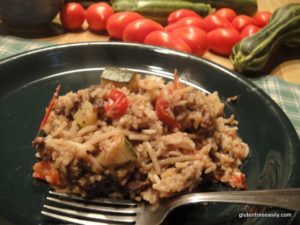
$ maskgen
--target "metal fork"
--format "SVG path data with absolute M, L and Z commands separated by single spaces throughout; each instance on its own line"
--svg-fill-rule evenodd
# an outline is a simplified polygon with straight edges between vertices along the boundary
M 209 192 L 189 194 L 168 200 L 163 200 L 155 210 L 151 209 L 151 206 L 144 204 L 121 200 L 103 199 L 89 200 L 79 197 L 50 191 L 45 203 L 41 212 L 45 216 L 68 222 L 75 224 L 88 225 L 128 224 L 145 225 L 159 225 L 172 210 L 180 206 L 199 203 L 214 202 L 237 203 L 249 204 L 283 208 L 296 211 L 300 211 L 300 188 L 294 188 L 292 189 L 258 190 L 252 191 L 239 191 L 217 192 Z

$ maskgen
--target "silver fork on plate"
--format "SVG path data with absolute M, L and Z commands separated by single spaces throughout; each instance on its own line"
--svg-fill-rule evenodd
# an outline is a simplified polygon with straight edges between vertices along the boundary
M 88 225 L 128 224 L 145 225 L 159 225 L 172 210 L 180 206 L 199 203 L 214 202 L 237 203 L 249 204 L 283 208 L 296 211 L 300 211 L 300 188 L 294 188 L 290 189 L 259 190 L 249 191 L 208 192 L 189 194 L 167 200 L 162 201 L 155 210 L 148 205 L 140 203 L 135 203 L 131 201 L 106 199 L 100 199 L 90 200 L 75 196 L 50 191 L 45 203 L 41 212 L 43 215 L 63 221 L 75 224 Z

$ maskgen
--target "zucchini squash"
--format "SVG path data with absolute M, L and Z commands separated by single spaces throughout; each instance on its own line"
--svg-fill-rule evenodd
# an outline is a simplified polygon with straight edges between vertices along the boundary
M 122 88 L 120 87 L 125 87 L 130 90 L 133 91 L 137 90 L 138 86 L 138 82 L 137 75 L 135 72 L 127 70 L 128 69 L 123 69 L 112 67 L 108 67 L 102 72 L 101 77 L 101 84 L 104 85 L 108 83 L 112 83 L 115 87 Z
M 119 134 L 112 137 L 111 144 L 108 148 L 104 148 L 100 155 L 98 159 L 101 165 L 105 167 L 114 167 L 125 163 L 131 161 L 135 161 L 137 157 L 136 156 L 133 148 L 131 144 L 123 134 Z
M 257 0 L 187 0 L 185 1 L 189 1 L 197 3 L 203 3 L 210 4 L 212 7 L 217 9 L 226 7 L 229 8 L 233 9 L 235 11 L 239 14 L 254 15 L 258 8 Z
M 148 18 L 156 21 L 164 25 L 167 23 L 167 19 L 169 14 L 175 10 L 184 8 L 186 9 L 190 9 L 196 12 L 201 16 L 205 16 L 211 13 L 212 9 L 209 4 L 201 3 L 195 3 L 187 1 L 177 0 L 172 1 L 170 0 L 113 0 L 112 5 L 114 12 L 127 11 L 133 11 L 139 13 Z
M 287 43 L 291 40 L 294 45 L 300 42 L 295 41 L 295 37 L 300 37 L 300 4 L 295 3 L 291 3 L 284 6 L 276 10 L 270 20 L 270 23 L 263 29 L 252 36 L 248 37 L 244 39 L 234 46 L 232 53 L 230 58 L 236 70 L 240 72 L 258 72 L 264 68 L 269 60 L 273 51 L 277 47 L 282 44 Z
M 75 114 L 73 116 L 74 120 L 77 122 L 80 127 L 84 127 L 89 125 L 96 124 L 97 120 L 97 113 L 94 109 L 92 103 L 88 102 L 90 101 L 85 101 L 79 108 Z
M 285 40 L 283 44 L 288 47 L 292 48 L 296 48 L 300 47 L 300 32 L 299 34 L 289 38 L 286 40 Z
M 102 82 L 104 80 L 112 82 L 129 84 L 133 78 L 136 74 L 134 72 L 124 69 L 122 69 L 114 67 L 108 67 L 102 72 L 101 77 Z

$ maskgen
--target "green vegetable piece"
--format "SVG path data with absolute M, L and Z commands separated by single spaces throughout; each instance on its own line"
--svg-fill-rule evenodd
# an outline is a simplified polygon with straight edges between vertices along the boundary
M 102 72 L 101 79 L 102 79 L 114 82 L 123 83 L 129 83 L 132 79 L 135 74 L 134 72 L 124 69 L 117 68 L 113 67 L 108 67 Z
M 258 32 L 252 36 L 248 37 L 244 39 L 234 46 L 232 53 L 230 57 L 235 69 L 240 72 L 258 72 L 262 70 L 267 64 L 271 57 L 271 53 L 280 45 L 289 43 L 295 47 L 295 45 L 300 44 L 300 42 L 295 40 L 296 37 L 300 37 L 300 4 L 295 3 L 291 3 L 284 6 L 276 10 L 273 14 L 268 25 Z
M 79 108 L 75 114 L 73 116 L 74 120 L 77 122 L 80 127 L 83 127 L 94 124 L 97 122 L 97 113 L 94 109 L 92 104 L 88 101 L 85 101 Z
M 118 88 L 125 87 L 129 90 L 134 91 L 136 91 L 138 87 L 138 83 L 137 74 L 134 72 L 124 69 L 117 68 L 113 67 L 107 67 L 103 72 L 101 76 L 101 83 L 102 85 L 106 85 L 107 83 L 111 83 L 116 87 L 120 87 Z
M 134 152 L 133 148 L 130 142 L 126 139 L 125 135 L 121 134 L 116 136 L 115 135 L 112 139 L 110 148 L 104 149 L 102 153 L 101 151 L 100 161 L 101 165 L 105 166 L 106 167 L 111 167 L 123 164 L 130 161 L 134 161 L 136 160 L 136 156 Z
M 299 34 L 286 39 L 287 40 L 284 40 L 283 44 L 288 47 L 291 48 L 295 48 L 300 47 L 300 31 Z

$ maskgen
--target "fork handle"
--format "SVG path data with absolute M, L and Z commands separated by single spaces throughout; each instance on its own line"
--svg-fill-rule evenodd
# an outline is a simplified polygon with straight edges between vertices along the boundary
M 293 188 L 289 189 L 283 189 L 265 190 L 243 191 L 216 192 L 197 193 L 184 195 L 176 199 L 170 203 L 171 208 L 173 209 L 179 206 L 199 203 L 208 202 L 214 202 L 237 203 L 242 203 L 247 204 L 268 206 L 275 207 L 283 208 L 296 211 L 300 211 L 300 188 Z

